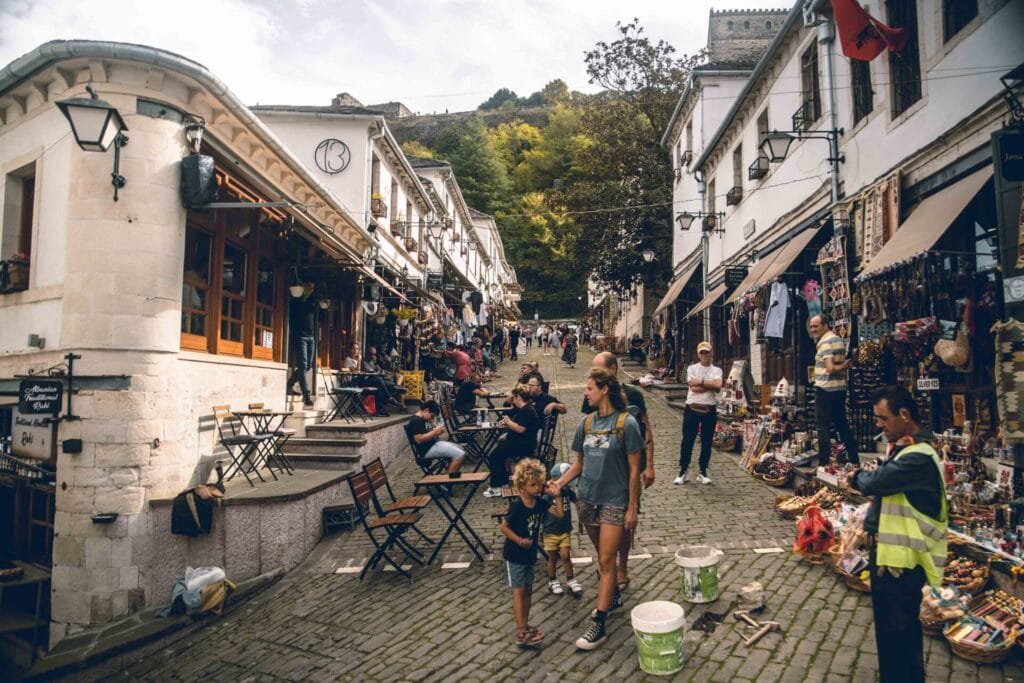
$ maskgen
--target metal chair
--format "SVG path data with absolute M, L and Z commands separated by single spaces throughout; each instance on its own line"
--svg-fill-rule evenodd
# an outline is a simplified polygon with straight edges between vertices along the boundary
M 240 472 L 244 475 L 249 485 L 254 486 L 250 473 L 255 474 L 261 482 L 266 481 L 259 471 L 257 458 L 253 457 L 259 447 L 274 436 L 267 434 L 247 434 L 241 422 L 232 412 L 227 404 L 213 407 L 219 438 L 232 461 L 232 465 L 225 472 L 224 480 L 229 480 Z

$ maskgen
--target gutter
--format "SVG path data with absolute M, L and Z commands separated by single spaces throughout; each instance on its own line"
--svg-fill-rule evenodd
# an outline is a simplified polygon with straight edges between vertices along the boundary
M 316 191 L 329 207 L 346 220 L 355 232 L 369 242 L 373 239 L 371 234 L 354 220 L 333 196 L 285 147 L 269 129 L 225 84 L 202 65 L 177 54 L 143 45 L 104 41 L 73 40 L 69 41 L 56 40 L 45 43 L 10 63 L 0 71 L 0 95 L 4 94 L 40 71 L 64 60 L 88 59 L 126 60 L 155 66 L 179 73 L 195 81 L 211 93 L 265 145 L 276 153 L 290 166 L 290 170 Z
M 796 1 L 785 22 L 776 35 L 755 67 L 743 89 L 737 97 L 710 142 L 704 149 L 701 155 L 692 166 L 694 171 L 703 170 L 703 166 L 710 154 L 721 140 L 751 93 L 759 79 L 768 68 L 769 64 L 780 48 L 787 35 L 798 22 L 802 22 L 802 12 L 803 0 Z

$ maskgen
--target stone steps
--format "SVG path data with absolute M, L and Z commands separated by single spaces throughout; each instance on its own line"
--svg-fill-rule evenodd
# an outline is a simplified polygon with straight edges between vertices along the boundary
M 349 473 L 358 469 L 361 458 L 361 454 L 314 454 L 288 454 L 289 461 L 294 468 L 304 470 L 337 470 Z
M 293 437 L 284 444 L 284 453 L 290 457 L 294 455 L 353 455 L 358 457 L 366 443 L 366 439 L 362 437 L 343 437 L 327 438 L 305 437 Z

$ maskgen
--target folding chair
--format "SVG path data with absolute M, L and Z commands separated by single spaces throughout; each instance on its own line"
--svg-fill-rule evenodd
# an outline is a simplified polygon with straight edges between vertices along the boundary
M 415 441 L 407 423 L 403 427 L 415 461 L 425 475 L 438 474 L 445 472 L 447 469 L 447 463 L 442 459 L 435 458 L 433 459 L 424 459 L 419 454 L 418 445 Z
M 342 386 L 335 382 L 330 372 L 325 368 L 321 367 L 320 372 L 327 395 L 331 398 L 333 405 L 332 409 L 327 412 L 322 422 L 329 422 L 338 417 L 348 422 L 355 422 L 354 416 L 358 416 L 363 422 L 369 421 L 369 416 L 366 412 L 361 399 L 364 388 L 352 386 Z
M 360 581 L 370 568 L 376 568 L 382 559 L 392 566 L 395 570 L 411 580 L 413 576 L 403 568 L 401 562 L 408 559 L 420 565 L 424 564 L 422 554 L 404 540 L 403 535 L 421 519 L 422 515 L 418 512 L 398 513 L 383 516 L 370 517 L 370 509 L 373 504 L 374 492 L 370 479 L 364 470 L 352 474 L 347 480 L 351 491 L 358 519 L 375 548 L 360 573 Z M 396 561 L 389 553 L 398 550 L 405 556 Z M 380 531 L 387 535 L 382 541 L 379 537 Z
M 385 469 L 380 458 L 376 458 L 365 465 L 364 470 L 370 480 L 373 491 L 373 503 L 378 516 L 382 517 L 395 512 L 419 511 L 431 504 L 431 497 L 427 495 L 417 495 L 400 498 L 396 498 Z M 412 525 L 412 529 L 429 544 L 434 544 L 433 540 L 421 531 L 416 525 Z M 390 500 L 381 500 L 380 491 L 386 492 Z
M 250 472 L 255 474 L 261 482 L 266 481 L 260 473 L 257 465 L 257 461 L 253 455 L 261 445 L 274 437 L 269 434 L 247 434 L 241 422 L 231 411 L 228 405 L 213 406 L 213 410 L 220 441 L 232 460 L 232 464 L 225 473 L 224 480 L 231 480 L 239 471 L 243 474 L 250 485 L 254 486 L 253 480 L 249 477 Z
M 279 425 L 272 431 L 266 432 L 275 437 L 267 451 L 268 460 L 274 460 L 282 471 L 292 474 L 293 468 L 284 455 L 283 450 L 286 442 L 298 432 L 292 428 L 287 428 Z M 265 406 L 262 402 L 248 404 L 249 410 L 263 410 Z
M 536 457 L 540 458 L 548 446 L 550 446 L 553 440 L 557 423 L 558 414 L 553 412 L 543 418 L 542 426 L 538 440 L 538 445 L 536 451 Z

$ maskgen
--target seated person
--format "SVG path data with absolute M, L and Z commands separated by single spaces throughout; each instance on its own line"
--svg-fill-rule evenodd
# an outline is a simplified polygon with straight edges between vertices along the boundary
M 385 409 L 386 404 L 398 408 L 405 408 L 392 394 L 381 376 L 359 376 L 352 378 L 355 385 L 374 389 L 376 408 L 376 415 L 382 417 L 388 417 L 389 413 Z M 358 343 L 353 343 L 350 347 L 348 356 L 343 363 L 343 369 L 353 373 L 368 372 L 363 366 L 361 350 Z
M 430 400 L 423 403 L 420 408 L 413 416 L 405 426 L 406 431 L 410 438 L 415 442 L 417 459 L 422 460 L 444 459 L 450 462 L 447 469 L 449 473 L 459 471 L 465 459 L 465 451 L 458 445 L 438 438 L 445 430 L 444 424 L 436 426 L 432 423 L 440 413 L 440 408 L 436 401 Z
M 630 359 L 638 362 L 642 364 L 646 361 L 646 354 L 644 348 L 645 345 L 643 340 L 638 333 L 634 335 L 630 342 L 629 355 Z
M 343 369 L 352 371 L 356 371 L 360 370 L 362 361 L 360 347 L 358 343 L 353 343 L 350 345 L 349 356 L 343 361 Z
M 508 430 L 500 437 L 497 445 L 488 457 L 491 485 L 484 493 L 485 497 L 501 496 L 501 487 L 509 483 L 509 475 L 507 464 L 532 455 L 537 448 L 537 434 L 541 427 L 541 422 L 530 401 L 528 390 L 525 386 L 517 385 L 510 393 L 514 410 L 500 419 L 498 425 Z
M 482 379 L 479 372 L 473 372 L 468 379 L 461 384 L 458 389 L 453 404 L 453 409 L 455 413 L 461 416 L 465 419 L 473 410 L 476 406 L 476 401 L 477 397 L 484 397 L 488 396 L 490 392 L 486 389 L 482 387 Z
M 552 414 L 565 414 L 568 408 L 555 397 L 554 397 L 544 391 L 544 380 L 542 374 L 534 372 L 530 375 L 526 383 L 535 411 L 542 420 L 546 417 Z
M 362 364 L 362 370 L 365 372 L 379 374 L 384 384 L 389 395 L 395 403 L 394 399 L 406 391 L 399 380 L 403 379 L 402 376 L 385 369 L 384 362 L 379 356 L 375 346 L 370 346 Z

